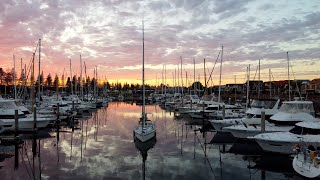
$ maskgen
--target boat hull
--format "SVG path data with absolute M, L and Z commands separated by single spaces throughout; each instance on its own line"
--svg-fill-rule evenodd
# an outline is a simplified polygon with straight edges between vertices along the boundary
M 145 142 L 155 137 L 156 137 L 156 129 L 154 125 L 148 125 L 148 126 L 143 128 L 141 127 L 137 127 L 134 131 L 134 137 L 141 141 L 141 142 Z
M 292 163 L 293 168 L 296 172 L 302 176 L 309 178 L 313 178 L 318 177 L 320 176 L 320 171 L 319 166 L 317 167 L 314 166 L 313 162 L 308 160 L 304 160 L 304 158 L 302 154 L 299 154 L 295 156 Z

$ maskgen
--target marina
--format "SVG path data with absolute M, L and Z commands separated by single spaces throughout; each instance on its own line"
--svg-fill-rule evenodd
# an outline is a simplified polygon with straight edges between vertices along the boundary
M 292 158 L 274 154 L 266 154 L 260 151 L 256 144 L 228 143 L 230 144 L 212 142 L 216 133 L 212 131 L 202 132 L 202 127 L 195 125 L 186 125 L 187 120 L 176 119 L 173 113 L 162 109 L 157 104 L 145 106 L 149 117 L 157 126 L 157 136 L 155 141 L 145 147 L 136 145 L 132 132 L 141 114 L 141 107 L 134 103 L 116 102 L 110 102 L 107 106 L 99 109 L 88 116 L 78 119 L 74 125 L 65 124 L 57 128 L 44 129 L 38 132 L 36 136 L 32 134 L 26 135 L 21 135 L 20 140 L 17 144 L 9 144 L 1 145 L 1 165 L 0 173 L 4 179 L 49 179 L 53 178 L 66 179 L 70 177 L 84 179 L 142 179 L 144 174 L 146 179 L 174 179 L 178 178 L 189 179 L 232 179 L 235 175 L 240 179 L 303 179 L 291 167 Z M 142 148 L 147 152 L 141 152 Z M 144 163 L 145 168 L 141 168 Z
M 101 180 L 286 180 L 320 179 L 320 39 L 319 32 L 320 6 L 317 1 L 281 0 L 277 1 L 239 0 L 100 0 L 84 1 L 34 0 L 14 1 L 0 1 L 0 180 L 54 180 L 58 179 Z

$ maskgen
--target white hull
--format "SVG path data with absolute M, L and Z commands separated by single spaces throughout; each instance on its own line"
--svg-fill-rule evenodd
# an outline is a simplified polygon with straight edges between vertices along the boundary
M 298 142 L 294 143 L 295 142 L 276 142 L 272 141 L 256 140 L 256 141 L 264 151 L 268 152 L 284 154 L 292 154 L 294 153 L 293 148 Z
M 142 125 L 141 124 L 135 129 L 134 130 L 134 137 L 135 137 L 141 141 L 141 142 L 145 142 L 155 137 L 156 135 L 156 129 L 155 125 L 151 124 L 149 124 L 145 125 L 142 129 Z
M 303 176 L 308 178 L 312 178 L 319 177 L 320 175 L 320 170 L 318 165 L 318 167 L 314 166 L 314 162 L 307 159 L 308 160 L 304 160 L 304 158 L 302 154 L 299 154 L 295 156 L 292 163 L 293 169 L 299 174 Z
M 245 118 L 234 118 L 236 119 L 232 119 L 214 120 L 209 120 L 209 121 L 216 131 L 224 131 L 223 128 L 226 127 L 239 124 L 245 124 L 249 125 L 254 124 L 261 124 L 261 119 L 259 118 L 249 118 L 251 119 Z
M 33 123 L 34 125 L 33 119 L 29 118 L 21 118 L 23 119 L 19 119 L 18 124 L 18 130 L 23 131 L 29 131 L 33 130 Z M 1 120 L 0 121 L 0 126 L 2 126 L 3 131 L 14 131 L 15 129 L 15 121 L 12 119 L 3 119 Z M 36 127 L 39 128 L 43 128 L 47 127 L 51 120 L 46 118 L 38 118 L 36 122 Z
M 255 125 L 256 126 L 250 125 L 245 125 L 247 126 L 241 125 L 236 125 L 228 127 L 223 128 L 224 131 L 229 132 L 235 137 L 238 138 L 245 138 L 249 137 L 254 136 L 261 133 L 276 132 L 286 132 L 293 128 L 292 126 L 276 126 L 272 124 L 268 124 L 266 123 L 264 132 L 261 131 L 261 126 Z

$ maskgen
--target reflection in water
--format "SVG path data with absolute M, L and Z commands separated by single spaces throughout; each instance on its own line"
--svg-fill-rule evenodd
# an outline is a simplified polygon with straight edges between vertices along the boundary
M 141 107 L 131 104 L 112 102 L 109 106 L 80 119 L 74 119 L 71 125 L 58 126 L 47 132 L 44 132 L 43 137 L 36 136 L 36 142 L 32 134 L 24 137 L 22 144 L 15 144 L 8 146 L 6 151 L 0 144 L 0 168 L 1 180 L 12 179 L 134 179 L 141 179 L 141 164 L 147 165 L 147 171 L 142 177 L 148 179 L 195 179 L 199 180 L 216 179 L 262 179 L 296 178 L 295 174 L 289 176 L 282 173 L 292 174 L 291 170 L 286 172 L 280 168 L 277 172 L 264 167 L 274 167 L 270 162 L 262 163 L 264 159 L 251 160 L 244 158 L 243 154 L 220 153 L 220 146 L 215 144 L 208 144 L 216 133 L 210 132 L 203 134 L 196 130 L 201 126 L 186 126 L 186 121 L 182 119 L 176 120 L 170 113 L 160 109 L 158 105 L 146 105 L 148 116 L 155 121 L 157 128 L 157 140 L 148 144 L 133 144 L 132 131 L 136 125 L 136 117 L 140 117 Z
M 136 138 L 134 138 L 135 147 L 140 151 L 142 158 L 142 173 L 143 173 L 142 177 L 144 177 L 141 179 L 145 180 L 146 174 L 145 175 L 146 171 L 146 162 L 148 154 L 148 150 L 154 147 L 156 143 L 156 137 L 155 137 L 151 139 L 146 142 L 142 142 L 140 141 Z

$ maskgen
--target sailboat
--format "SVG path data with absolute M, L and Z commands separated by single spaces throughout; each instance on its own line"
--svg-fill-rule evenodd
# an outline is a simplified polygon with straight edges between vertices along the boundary
M 138 125 L 134 130 L 134 138 L 136 138 L 142 142 L 145 142 L 151 139 L 156 136 L 156 128 L 155 124 L 148 120 L 145 108 L 145 92 L 144 73 L 144 22 L 142 22 L 142 38 L 143 42 L 142 59 L 142 85 L 143 89 L 142 92 L 143 103 L 142 110 L 142 117 L 141 117 Z

